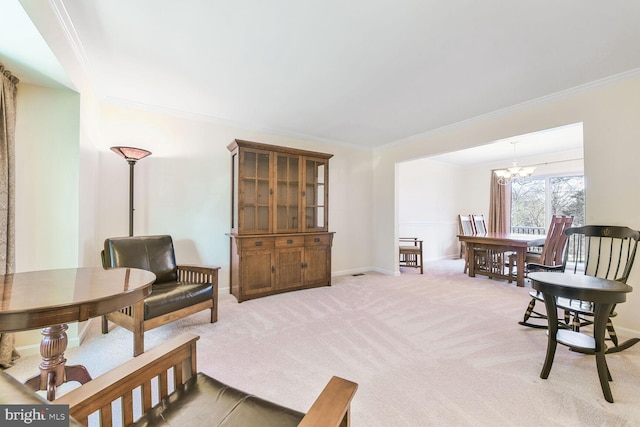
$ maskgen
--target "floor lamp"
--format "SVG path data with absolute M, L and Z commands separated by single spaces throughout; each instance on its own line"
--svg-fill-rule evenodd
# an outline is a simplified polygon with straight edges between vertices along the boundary
M 133 225 L 134 203 L 134 169 L 135 163 L 139 160 L 152 154 L 151 152 L 144 149 L 121 146 L 115 146 L 111 148 L 111 150 L 125 159 L 129 165 L 130 169 L 129 199 L 129 236 L 133 236 Z

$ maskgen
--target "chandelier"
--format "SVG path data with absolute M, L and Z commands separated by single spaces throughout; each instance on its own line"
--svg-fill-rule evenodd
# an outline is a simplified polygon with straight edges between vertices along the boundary
M 498 185 L 507 185 L 511 183 L 515 180 L 521 178 L 531 176 L 535 169 L 535 167 L 530 166 L 520 167 L 517 162 L 516 155 L 516 148 L 517 141 L 510 142 L 513 146 L 514 154 L 514 159 L 511 167 L 505 169 L 495 170 L 494 172 L 498 179 Z

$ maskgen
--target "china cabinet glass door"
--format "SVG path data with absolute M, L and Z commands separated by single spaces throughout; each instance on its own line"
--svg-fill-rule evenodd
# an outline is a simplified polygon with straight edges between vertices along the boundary
M 267 152 L 245 150 L 241 152 L 241 176 L 239 200 L 239 227 L 242 233 L 259 233 L 270 232 L 271 217 L 270 198 L 270 154 Z
M 305 158 L 304 189 L 304 201 L 305 223 L 304 225 L 305 231 L 327 231 L 327 213 L 328 208 L 327 203 L 328 191 L 327 184 L 328 162 L 322 159 Z
M 282 154 L 276 154 L 276 185 L 275 198 L 276 202 L 275 219 L 275 232 L 281 233 L 286 232 L 296 232 L 300 231 L 300 206 L 299 202 L 300 198 L 300 156 L 294 156 Z

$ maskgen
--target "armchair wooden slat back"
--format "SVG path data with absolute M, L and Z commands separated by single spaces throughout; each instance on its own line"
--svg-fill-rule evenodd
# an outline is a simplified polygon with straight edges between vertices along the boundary
M 97 412 L 102 422 L 102 426 L 111 426 L 113 421 L 112 404 L 121 410 L 125 425 L 129 425 L 142 415 L 142 411 L 135 413 L 133 393 L 136 390 L 145 394 L 140 400 L 154 404 L 169 395 L 170 391 L 182 385 L 190 378 L 196 374 L 196 342 L 200 337 L 192 334 L 184 334 L 179 337 L 146 352 L 144 358 L 140 356 L 131 360 L 127 364 L 122 365 L 68 393 L 55 400 L 55 404 L 65 404 L 70 406 L 70 415 L 83 424 L 87 426 L 89 416 Z M 155 377 L 158 382 L 157 393 L 154 397 L 151 392 L 151 384 Z M 149 366 L 149 360 L 153 361 L 152 367 Z M 169 387 L 169 378 L 173 383 Z M 143 405 L 146 410 L 147 404 Z
M 285 426 L 346 427 L 350 425 L 350 404 L 358 387 L 356 383 L 334 376 L 329 381 L 306 414 L 295 411 L 225 385 L 201 372 L 197 373 L 196 348 L 197 334 L 183 334 L 154 348 L 116 368 L 59 397 L 52 403 L 69 405 L 71 416 L 85 426 L 99 420 L 102 427 L 111 427 L 115 425 L 180 425 L 216 425 L 243 426 L 248 425 Z

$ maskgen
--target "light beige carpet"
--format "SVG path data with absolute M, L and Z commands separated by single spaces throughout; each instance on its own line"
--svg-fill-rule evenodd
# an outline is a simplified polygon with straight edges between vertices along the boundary
M 543 381 L 539 376 L 546 350 L 546 331 L 518 326 L 527 303 L 529 289 L 482 277 L 473 279 L 463 275 L 461 260 L 428 263 L 423 276 L 407 269 L 399 278 L 372 273 L 334 278 L 333 286 L 278 295 L 237 304 L 233 297 L 225 293 L 220 298 L 219 323 L 208 324 L 208 311 L 146 333 L 146 347 L 151 348 L 171 337 L 187 331 L 199 334 L 198 351 L 199 369 L 231 385 L 304 412 L 333 374 L 360 383 L 352 407 L 352 426 L 630 426 L 640 424 L 640 345 L 606 358 L 614 380 L 611 384 L 615 404 L 606 403 L 602 395 L 593 357 L 570 352 L 566 347 L 559 346 L 549 379 Z M 107 335 L 101 335 L 96 320 L 84 344 L 67 352 L 68 364 L 84 364 L 95 376 L 131 358 L 133 336 L 122 328 L 115 328 Z M 20 359 L 7 372 L 22 380 L 36 372 L 40 358 L 33 356 Z

